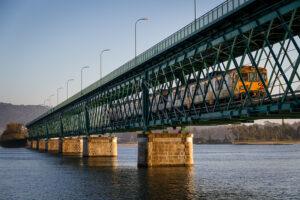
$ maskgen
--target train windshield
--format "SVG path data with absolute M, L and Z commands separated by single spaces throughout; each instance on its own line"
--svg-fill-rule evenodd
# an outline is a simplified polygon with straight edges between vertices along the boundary
M 266 82 L 267 80 L 267 74 L 265 73 L 261 73 L 262 76 L 264 81 Z
M 248 73 L 242 73 L 242 77 L 243 81 L 249 81 L 248 78 Z
M 259 73 L 254 72 L 251 72 L 247 73 L 242 73 L 242 75 L 243 81 L 250 82 L 261 82 L 260 78 L 258 74 Z M 263 79 L 263 81 L 267 81 L 267 74 L 264 72 L 260 72 Z

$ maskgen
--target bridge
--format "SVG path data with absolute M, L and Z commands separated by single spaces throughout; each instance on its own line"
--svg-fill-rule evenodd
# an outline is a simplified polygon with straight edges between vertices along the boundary
M 170 126 L 180 126 L 252 122 L 256 119 L 275 118 L 300 118 L 300 78 L 298 69 L 300 60 L 299 38 L 300 28 L 300 0 L 275 0 L 271 1 L 253 0 L 228 0 L 144 52 L 101 79 L 27 124 L 31 145 L 40 140 L 81 136 L 88 138 L 92 135 L 100 135 L 106 133 L 135 131 L 142 130 L 145 134 L 139 137 L 139 155 L 149 151 L 149 140 L 160 136 L 149 133 L 154 129 L 160 129 Z M 185 143 L 190 140 L 191 134 L 181 134 Z M 141 146 L 148 146 L 146 149 Z

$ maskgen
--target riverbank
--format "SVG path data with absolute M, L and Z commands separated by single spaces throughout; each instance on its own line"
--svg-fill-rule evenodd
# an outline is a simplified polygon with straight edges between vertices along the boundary
M 118 146 L 136 146 L 139 144 L 137 143 L 120 143 L 122 144 L 118 143 Z
M 233 141 L 235 142 L 227 143 L 194 143 L 194 145 L 213 145 L 224 144 L 241 145 L 289 145 L 300 144 L 300 141 L 238 141 Z M 136 146 L 139 144 L 135 143 L 119 143 L 118 146 Z
M 300 141 L 238 141 L 234 142 L 231 143 L 234 145 L 287 145 L 300 144 Z

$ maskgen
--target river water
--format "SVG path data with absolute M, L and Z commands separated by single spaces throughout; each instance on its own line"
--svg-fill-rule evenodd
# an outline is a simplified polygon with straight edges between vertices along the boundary
M 151 169 L 137 168 L 137 146 L 118 146 L 118 158 L 88 158 L 68 157 L 55 154 L 41 153 L 37 151 L 22 148 L 14 149 L 0 148 L 0 199 L 6 200 L 15 199 L 25 200 L 58 199 L 150 199 L 278 199 L 300 199 L 300 145 L 194 145 L 194 167 L 187 168 L 181 167 L 149 168 Z

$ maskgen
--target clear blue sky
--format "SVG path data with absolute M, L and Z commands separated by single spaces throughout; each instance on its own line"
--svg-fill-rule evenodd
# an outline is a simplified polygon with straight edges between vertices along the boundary
M 92 67 L 84 72 L 83 84 L 84 88 L 99 79 L 99 53 L 102 49 L 111 48 L 112 50 L 103 54 L 104 76 L 134 57 L 134 24 L 137 19 L 143 17 L 148 17 L 150 21 L 143 21 L 138 24 L 137 41 L 138 53 L 141 53 L 189 23 L 194 19 L 194 0 L 188 0 L 68 0 L 0 0 L 0 102 L 6 102 L 16 104 L 43 104 L 44 100 L 54 93 L 52 104 L 56 105 L 56 90 L 60 87 L 65 88 L 59 92 L 60 102 L 66 99 L 66 80 L 73 77 L 76 81 L 69 83 L 69 97 L 80 90 L 80 68 L 86 64 Z M 197 17 L 199 17 L 224 1 L 222 0 L 197 0 Z

